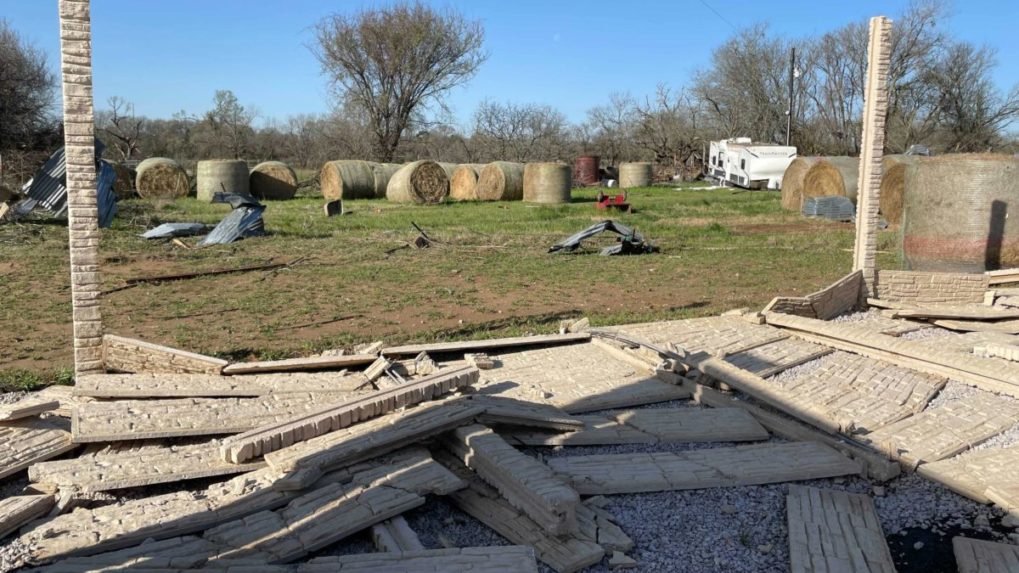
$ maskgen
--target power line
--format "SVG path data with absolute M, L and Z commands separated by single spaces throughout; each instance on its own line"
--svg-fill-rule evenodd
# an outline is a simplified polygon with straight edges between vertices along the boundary
M 703 5 L 716 15 L 719 19 L 730 26 L 734 31 L 738 31 L 737 27 L 728 20 L 720 13 L 714 8 L 708 4 L 706 0 L 700 0 L 701 4 Z

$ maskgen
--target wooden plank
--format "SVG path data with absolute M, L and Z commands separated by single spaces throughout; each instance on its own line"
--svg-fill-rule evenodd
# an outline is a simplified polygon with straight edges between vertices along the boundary
M 834 571 L 880 573 L 896 573 L 893 558 L 886 542 L 873 501 L 869 496 L 802 486 L 791 484 L 786 498 L 791 570 L 795 572 L 827 572 Z
M 439 343 L 430 343 L 383 348 L 381 353 L 386 356 L 415 356 L 423 352 L 430 354 L 474 352 L 517 347 L 569 344 L 589 341 L 592 334 L 585 332 L 577 333 L 501 338 L 471 341 L 466 341 Z
M 417 534 L 402 516 L 397 516 L 372 526 L 370 531 L 373 543 L 377 551 L 384 552 L 408 552 L 425 550 Z
M 0 424 L 0 478 L 6 477 L 26 469 L 33 464 L 47 460 L 72 450 L 78 446 L 71 441 L 71 433 L 65 428 L 66 422 L 59 424 L 50 420 L 24 419 L 16 421 Z
M 96 492 L 164 483 L 174 483 L 187 480 L 249 472 L 264 467 L 264 462 L 235 464 L 223 461 L 220 457 L 218 440 L 203 444 L 144 448 L 139 451 L 37 463 L 29 468 L 29 480 L 35 483 L 50 484 L 83 492 Z
M 370 354 L 361 355 L 352 354 L 353 355 L 329 356 L 318 356 L 268 361 L 232 363 L 222 368 L 222 375 L 228 375 L 287 372 L 317 370 L 335 370 L 367 365 L 372 363 L 378 356 Z
M 694 399 L 697 403 L 717 408 L 739 408 L 747 411 L 772 433 L 791 440 L 806 441 L 815 441 L 826 444 L 860 463 L 865 469 L 868 477 L 879 482 L 888 481 L 901 474 L 900 464 L 876 452 L 852 439 L 829 434 L 790 418 L 768 410 L 747 400 L 740 400 L 709 387 L 687 381 L 683 384 L 690 387 Z
M 45 514 L 52 508 L 56 500 L 56 495 L 44 494 L 46 495 L 24 495 L 10 497 L 0 500 L 0 540 L 32 520 Z
M 989 487 L 1006 485 L 1014 482 L 1015 468 L 1019 466 L 1019 445 L 1002 448 L 988 448 L 966 452 L 950 458 L 920 465 L 917 469 L 917 473 L 979 503 L 991 503 L 986 493 Z
M 220 449 L 223 459 L 233 463 L 240 463 L 315 437 L 344 428 L 391 411 L 434 399 L 441 395 L 475 384 L 481 372 L 475 367 L 459 367 L 447 369 L 421 379 L 386 390 L 376 391 L 344 403 L 332 405 L 263 426 L 225 439 Z
M 553 535 L 568 535 L 578 532 L 577 506 L 580 502 L 579 495 L 567 483 L 557 476 L 543 463 L 518 451 L 487 427 L 478 424 L 457 428 L 443 442 L 444 446 L 488 484 L 492 485 L 514 507 L 523 512 L 547 532 Z
M 678 386 L 664 382 L 644 368 L 639 367 L 610 355 L 593 343 L 560 347 L 542 348 L 500 355 L 498 367 L 482 372 L 482 382 L 477 389 L 479 394 L 505 396 L 525 401 L 552 405 L 572 414 L 590 411 L 631 407 L 651 403 L 689 398 L 688 392 Z
M 279 487 L 301 489 L 317 479 L 324 471 L 343 467 L 435 436 L 460 426 L 472 423 L 484 409 L 463 399 L 453 399 L 425 403 L 401 412 L 394 412 L 269 453 L 265 457 L 266 463 L 277 472 L 289 474 L 287 483 L 281 483 Z
M 82 405 L 75 409 L 72 418 L 72 433 L 76 443 L 140 440 L 157 438 L 229 434 L 247 431 L 262 425 L 287 419 L 295 415 L 312 411 L 330 403 L 339 404 L 359 394 L 350 392 L 302 393 L 272 394 L 257 398 L 197 398 L 154 400 L 126 400 L 110 402 L 94 402 Z
M 831 346 L 859 354 L 887 360 L 899 365 L 969 383 L 989 391 L 1007 394 L 1019 398 L 1019 370 L 1003 361 L 978 357 L 971 354 L 943 350 L 922 342 L 903 339 L 874 332 L 867 328 L 851 323 L 831 323 L 798 317 L 775 314 L 770 314 L 766 316 L 769 323 L 789 329 L 800 337 L 820 341 Z
M 1014 573 L 1019 570 L 1019 546 L 1012 544 L 994 542 L 963 537 L 954 537 L 952 541 L 954 552 L 959 573 Z
M 330 373 L 295 373 L 248 375 L 240 377 L 187 373 L 130 373 L 126 374 L 93 374 L 79 377 L 73 390 L 75 395 L 109 399 L 192 398 L 244 397 L 259 397 L 274 394 L 321 392 L 353 392 L 364 382 L 360 375 L 346 376 Z
M 816 442 L 794 442 L 718 448 L 675 453 L 665 452 L 558 457 L 549 459 L 548 464 L 554 471 L 568 478 L 581 495 L 636 493 L 766 484 L 859 474 L 862 466 L 832 448 Z
M 516 429 L 500 429 L 499 433 L 510 443 L 537 446 L 575 446 L 701 442 L 737 442 L 767 440 L 770 434 L 747 411 L 740 409 L 655 408 L 651 409 L 616 411 L 601 415 L 586 415 L 578 417 L 584 422 L 584 429 L 558 433 Z
M 1019 403 L 1002 399 L 987 392 L 972 394 L 889 425 L 861 437 L 863 441 L 891 456 L 910 467 L 945 459 L 964 451 L 1016 425 L 1019 421 Z
M 606 551 L 591 535 L 591 528 L 585 527 L 575 535 L 555 536 L 549 535 L 528 516 L 508 503 L 495 489 L 485 484 L 468 470 L 455 458 L 450 461 L 440 455 L 436 457 L 468 483 L 468 487 L 453 493 L 447 498 L 459 509 L 483 523 L 514 544 L 533 547 L 538 559 L 559 573 L 572 573 L 601 561 Z M 585 503 L 578 506 L 578 520 L 582 523 L 595 523 L 596 518 Z
M 107 370 L 127 372 L 201 373 L 212 374 L 219 374 L 224 367 L 228 365 L 227 361 L 195 353 L 124 337 L 108 334 L 103 337 L 105 366 Z

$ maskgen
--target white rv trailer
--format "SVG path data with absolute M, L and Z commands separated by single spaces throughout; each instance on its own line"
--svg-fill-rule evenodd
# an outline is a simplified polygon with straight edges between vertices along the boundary
M 798 153 L 795 147 L 751 142 L 750 138 L 738 138 L 711 142 L 709 157 L 709 175 L 720 182 L 748 189 L 776 189 L 780 187 L 782 177 L 786 169 Z

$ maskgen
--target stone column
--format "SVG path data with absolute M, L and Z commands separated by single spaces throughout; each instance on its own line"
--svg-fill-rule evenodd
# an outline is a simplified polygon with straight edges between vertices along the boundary
M 99 240 L 94 133 L 91 49 L 90 0 L 58 0 L 59 7 L 66 169 L 66 184 L 68 192 L 68 210 L 75 374 L 103 372 L 102 327 L 100 309 Z
M 865 286 L 860 298 L 873 297 L 877 273 L 876 263 L 877 235 L 879 219 L 880 187 L 887 106 L 887 80 L 891 48 L 890 34 L 891 30 L 891 20 L 882 16 L 871 18 L 868 52 L 868 68 L 865 89 L 858 191 L 857 215 L 853 270 L 862 270 Z

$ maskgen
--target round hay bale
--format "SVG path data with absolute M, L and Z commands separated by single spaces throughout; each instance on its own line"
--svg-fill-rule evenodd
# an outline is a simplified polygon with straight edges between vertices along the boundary
M 450 179 L 450 197 L 455 200 L 460 201 L 478 200 L 478 183 L 481 172 L 485 166 L 484 164 L 462 164 L 457 167 Z
M 382 163 L 380 164 L 372 164 L 372 169 L 374 185 L 374 198 L 381 199 L 386 198 L 386 192 L 389 180 L 403 165 L 392 163 Z
M 902 224 L 902 251 L 908 269 L 921 271 L 977 273 L 994 269 L 1019 267 L 1019 181 L 1019 158 L 1003 155 L 977 154 L 957 154 L 930 158 L 922 157 L 906 164 Z
M 572 172 L 569 166 L 561 163 L 529 163 L 525 165 L 523 180 L 523 200 L 527 202 L 548 204 L 569 203 L 571 199 Z
M 448 180 L 451 180 L 454 173 L 459 164 L 454 163 L 442 162 L 435 162 L 446 172 Z
M 249 173 L 246 162 L 239 160 L 229 160 L 222 159 L 199 161 L 196 168 L 197 198 L 202 201 L 211 202 L 215 193 L 220 192 L 250 194 Z
M 292 168 L 285 163 L 277 161 L 265 161 L 255 166 L 250 173 L 249 184 L 251 194 L 258 198 L 268 200 L 290 200 L 296 195 L 298 180 L 296 174 Z
M 915 162 L 917 156 L 899 155 L 884 156 L 882 177 L 880 187 L 880 213 L 888 223 L 893 225 L 901 223 L 902 219 L 903 202 L 906 168 L 908 164 Z
M 629 163 L 621 163 L 619 167 L 619 186 L 624 189 L 626 188 L 647 187 L 651 185 L 652 181 L 652 165 L 648 162 L 631 162 Z
M 358 160 L 340 160 L 325 163 L 322 168 L 320 176 L 320 184 L 323 196 L 327 201 L 355 199 L 369 199 L 375 197 L 375 180 L 373 169 L 375 163 Z
M 114 193 L 119 200 L 129 199 L 135 196 L 135 181 L 137 174 L 134 170 L 121 163 L 115 162 L 110 164 L 114 170 L 116 177 L 113 187 Z
M 156 157 L 147 159 L 141 162 L 136 169 L 135 188 L 139 196 L 145 198 L 155 198 L 174 199 L 186 196 L 191 188 L 188 176 L 184 169 L 173 159 Z
M 802 190 L 805 176 L 811 167 L 822 158 L 820 157 L 797 157 L 789 165 L 783 175 L 781 186 L 781 205 L 784 209 L 796 212 L 800 212 L 802 208 L 803 195 Z
M 523 195 L 523 179 L 524 165 L 520 163 L 497 161 L 488 164 L 483 168 L 479 177 L 477 189 L 478 199 L 485 201 L 501 201 L 521 200 Z
M 855 204 L 857 196 L 859 169 L 859 159 L 848 157 L 825 157 L 820 159 L 811 166 L 804 177 L 802 191 L 802 197 L 839 196 L 843 196 L 848 198 Z
M 389 201 L 424 204 L 432 204 L 442 202 L 449 194 L 449 180 L 441 166 L 433 161 L 425 160 L 419 160 L 405 165 L 390 178 L 387 188 L 386 197 Z

